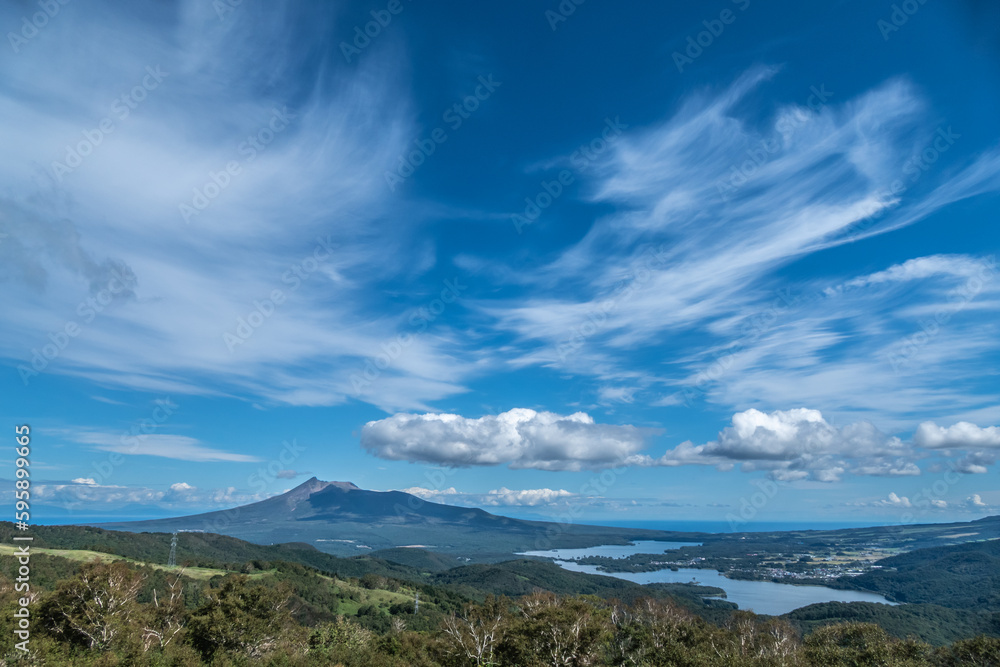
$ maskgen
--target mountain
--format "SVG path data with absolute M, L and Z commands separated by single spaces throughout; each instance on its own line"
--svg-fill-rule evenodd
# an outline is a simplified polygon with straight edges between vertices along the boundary
M 699 541 L 707 536 L 700 533 L 677 533 L 653 530 L 617 528 L 521 520 L 495 515 L 480 509 L 460 507 L 431 502 L 401 491 L 378 492 L 362 489 L 350 482 L 326 482 L 314 477 L 290 491 L 263 501 L 230 509 L 176 518 L 92 524 L 105 529 L 135 532 L 159 532 L 192 531 L 218 533 L 260 544 L 276 544 L 286 542 L 306 542 L 325 552 L 337 555 L 357 555 L 375 550 L 418 546 L 438 552 L 453 553 L 485 560 L 508 558 L 518 551 L 594 546 L 600 544 L 624 544 L 633 539 Z

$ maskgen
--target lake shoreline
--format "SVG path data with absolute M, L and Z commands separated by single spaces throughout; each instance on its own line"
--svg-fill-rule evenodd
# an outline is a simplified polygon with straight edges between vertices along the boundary
M 615 559 L 622 559 L 637 554 L 655 555 L 688 546 L 701 546 L 694 543 L 676 543 L 648 541 L 634 543 L 628 546 L 606 545 L 590 548 L 524 552 L 516 555 L 550 559 L 565 570 L 618 578 L 642 585 L 661 583 L 668 584 L 688 584 L 722 589 L 725 593 L 725 600 L 736 604 L 741 609 L 749 609 L 759 614 L 778 616 L 812 604 L 828 602 L 872 602 L 890 605 L 897 605 L 880 594 L 867 591 L 836 588 L 810 582 L 776 582 L 772 580 L 758 580 L 729 578 L 724 572 L 708 566 L 698 567 L 669 567 L 639 572 L 615 572 L 602 570 L 600 565 L 580 563 L 580 559 L 596 556 Z

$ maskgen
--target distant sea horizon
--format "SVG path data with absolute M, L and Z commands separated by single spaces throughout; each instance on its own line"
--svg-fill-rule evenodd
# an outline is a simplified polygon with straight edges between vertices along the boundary
M 574 523 L 585 525 L 682 532 L 720 533 L 743 532 L 766 532 L 808 530 L 830 530 L 895 525 L 889 522 L 880 522 L 876 520 L 862 521 L 812 521 L 808 520 L 786 521 L 749 521 L 733 529 L 727 520 L 671 520 L 617 521 L 609 518 L 608 520 L 579 520 Z M 117 515 L 111 514 L 91 515 L 35 516 L 35 525 L 72 525 L 155 520 L 185 515 L 164 513 L 147 515 Z M 528 520 L 559 521 L 537 515 L 513 516 L 512 518 Z
M 802 520 L 780 521 L 749 521 L 739 526 L 734 530 L 729 521 L 721 520 L 638 520 L 628 521 L 589 519 L 574 522 L 580 525 L 584 525 L 683 532 L 721 533 L 742 532 L 766 532 L 808 530 L 830 530 L 897 525 L 889 521 L 881 522 L 877 520 L 859 521 L 822 521 Z M 109 514 L 87 515 L 70 515 L 53 516 L 37 515 L 33 517 L 35 525 L 72 525 L 155 520 L 183 516 L 183 513 L 177 514 L 162 513 L 141 515 L 134 514 L 122 515 Z M 536 514 L 526 515 L 504 514 L 513 518 L 531 521 L 548 521 L 559 522 L 557 518 L 549 518 Z
M 63 516 L 51 517 L 38 516 L 34 517 L 33 525 L 44 526 L 75 525 L 85 525 L 101 523 L 111 523 L 137 521 L 148 521 L 152 520 L 173 518 L 180 515 L 173 515 L 165 514 L 160 515 L 123 516 L 101 515 Z
M 728 520 L 702 520 L 642 521 L 588 520 L 576 522 L 582 525 L 590 525 L 681 532 L 725 533 L 738 532 L 764 532 L 814 530 L 835 530 L 849 528 L 862 528 L 895 525 L 889 522 L 880 522 L 876 520 L 862 521 L 815 521 L 807 520 L 785 521 L 747 521 L 734 529 Z

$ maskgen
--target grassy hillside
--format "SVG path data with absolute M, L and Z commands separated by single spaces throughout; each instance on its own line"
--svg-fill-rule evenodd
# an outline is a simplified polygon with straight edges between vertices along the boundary
M 369 557 L 341 558 L 324 553 L 305 543 L 290 543 L 275 545 L 257 545 L 235 538 L 209 533 L 180 533 L 178 541 L 176 563 L 192 567 L 212 568 L 237 572 L 245 563 L 282 560 L 301 564 L 344 577 L 359 577 L 371 573 L 390 577 L 415 579 L 420 577 L 419 572 L 403 565 Z M 130 533 L 83 526 L 33 526 L 33 547 L 114 554 L 138 562 L 165 565 L 169 555 L 171 535 L 163 533 Z M 15 531 L 13 523 L 0 521 L 0 543 L 11 544 Z
M 91 562 L 95 561 L 106 562 L 122 560 L 141 566 L 146 566 L 167 572 L 183 571 L 185 576 L 197 580 L 206 580 L 229 573 L 229 571 L 217 568 L 195 567 L 170 567 L 166 565 L 154 563 L 148 563 L 103 552 L 84 550 L 53 549 L 32 547 L 32 558 L 39 554 L 68 559 L 80 562 Z M 0 556 L 15 554 L 16 546 L 0 544 Z M 251 577 L 262 576 L 261 574 L 256 574 Z

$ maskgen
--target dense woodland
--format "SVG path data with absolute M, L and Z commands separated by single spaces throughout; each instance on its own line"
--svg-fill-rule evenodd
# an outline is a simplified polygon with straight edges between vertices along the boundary
M 993 590 L 969 593 L 989 584 L 994 546 L 921 550 L 898 557 L 893 571 L 878 574 L 902 594 L 915 589 L 914 577 L 922 577 L 928 592 L 959 584 L 941 604 L 916 603 L 896 607 L 866 603 L 810 605 L 778 619 L 735 610 L 726 601 L 702 599 L 719 590 L 683 584 L 640 586 L 620 579 L 569 572 L 547 562 L 526 560 L 458 566 L 447 556 L 404 548 L 348 559 L 323 554 L 306 545 L 262 546 L 212 534 L 182 535 L 176 568 L 165 567 L 170 535 L 118 533 L 83 527 L 38 527 L 31 563 L 31 654 L 26 656 L 15 650 L 14 613 L 19 605 L 9 566 L 0 571 L 0 658 L 4 664 L 85 665 L 227 665 L 460 666 L 471 665 L 518 666 L 853 665 L 1000 665 L 1000 617 L 990 611 Z M 980 609 L 961 609 L 958 600 L 964 594 Z M 9 543 L 10 524 L 0 524 L 0 541 Z
M 487 596 L 482 602 L 461 602 L 458 597 L 428 595 L 421 610 L 407 599 L 417 593 L 404 583 L 373 575 L 356 581 L 332 579 L 301 565 L 285 563 L 248 563 L 249 574 L 229 574 L 198 583 L 178 570 L 169 572 L 119 560 L 75 565 L 68 559 L 42 556 L 39 571 L 51 579 L 49 589 L 33 593 L 31 654 L 23 657 L 14 648 L 13 615 L 17 602 L 11 581 L 0 582 L 0 604 L 3 608 L 0 651 L 7 663 L 62 665 L 275 665 L 414 666 L 517 665 L 529 666 L 638 665 L 660 666 L 707 665 L 842 665 L 847 666 L 1000 665 L 1000 640 L 983 636 L 936 648 L 920 641 L 895 639 L 877 625 L 849 622 L 819 627 L 804 638 L 788 620 L 759 617 L 747 612 L 730 612 L 720 624 L 711 623 L 670 599 L 641 598 L 628 603 L 591 596 L 561 596 L 545 591 L 514 598 Z M 71 576 L 51 580 L 61 568 L 77 570 Z M 399 600 L 387 606 L 380 594 L 395 594 Z

